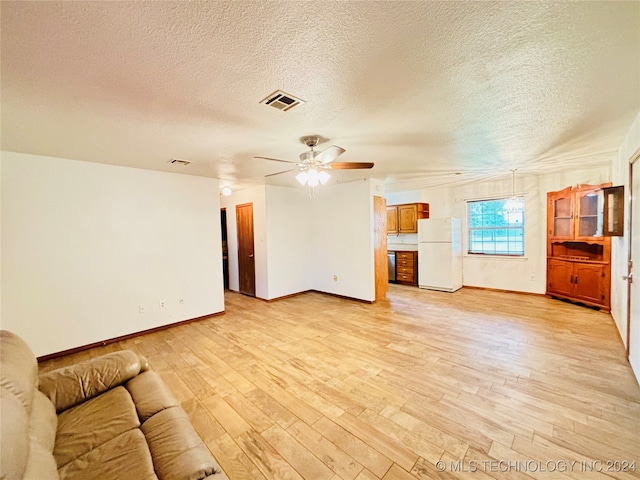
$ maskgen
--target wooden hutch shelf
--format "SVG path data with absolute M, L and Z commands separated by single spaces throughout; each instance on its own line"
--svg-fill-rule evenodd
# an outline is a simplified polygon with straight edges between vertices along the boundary
M 597 307 L 606 312 L 610 310 L 610 270 L 611 255 L 610 238 L 603 236 L 603 197 L 601 190 L 611 184 L 583 185 L 576 187 L 568 187 L 560 191 L 547 193 L 547 287 L 546 294 L 551 297 L 565 299 L 593 307 Z

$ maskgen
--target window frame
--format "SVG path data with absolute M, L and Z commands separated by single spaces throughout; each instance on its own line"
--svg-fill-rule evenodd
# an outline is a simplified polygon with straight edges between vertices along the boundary
M 493 202 L 502 200 L 505 201 L 513 197 L 505 196 L 476 199 L 478 200 L 470 199 L 466 200 L 466 204 L 467 236 L 466 255 L 482 257 L 483 256 L 520 259 L 525 258 L 525 198 L 523 194 L 514 196 L 521 201 L 523 207 L 522 214 L 522 223 L 517 226 L 504 225 L 502 226 L 487 226 L 483 225 L 478 227 L 472 227 L 470 205 L 474 203 Z M 491 243 L 494 247 L 492 252 L 480 251 L 472 251 L 472 246 L 474 243 L 472 239 L 473 232 L 497 231 L 495 230 L 501 230 L 520 231 L 522 236 L 522 250 L 515 253 L 510 253 L 507 247 L 507 253 L 500 253 L 496 252 L 496 248 L 495 236 Z M 494 215 L 498 215 L 497 211 Z M 504 213 L 504 210 L 499 211 Z

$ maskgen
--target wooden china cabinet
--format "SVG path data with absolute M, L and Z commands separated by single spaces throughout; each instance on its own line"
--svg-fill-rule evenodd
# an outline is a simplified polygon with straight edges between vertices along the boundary
M 547 296 L 565 299 L 590 306 L 597 307 L 606 312 L 610 310 L 610 269 L 611 254 L 610 237 L 603 236 L 603 198 L 602 189 L 612 184 L 608 183 L 599 185 L 581 185 L 547 193 Z

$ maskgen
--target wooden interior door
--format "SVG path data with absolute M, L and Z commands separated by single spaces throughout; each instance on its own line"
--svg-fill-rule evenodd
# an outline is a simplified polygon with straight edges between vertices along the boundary
M 386 298 L 386 294 L 388 290 L 388 280 L 387 235 L 387 216 L 386 201 L 384 197 L 374 196 L 374 261 L 375 283 L 375 300 L 382 300 Z
M 238 243 L 238 263 L 239 291 L 243 294 L 255 297 L 255 271 L 253 209 L 252 203 L 236 205 L 236 215 Z
M 630 168 L 630 190 L 629 195 L 631 200 L 629 204 L 630 227 L 629 238 L 629 264 L 627 276 L 628 284 L 628 308 L 627 331 L 627 352 L 630 363 L 636 370 L 640 364 L 640 275 L 638 275 L 640 262 L 640 203 L 633 199 L 640 197 L 640 151 L 637 151 L 632 160 Z
M 229 289 L 229 261 L 228 252 L 227 229 L 227 213 L 226 208 L 221 208 L 220 212 L 221 224 L 222 251 L 223 273 L 223 280 L 224 290 Z

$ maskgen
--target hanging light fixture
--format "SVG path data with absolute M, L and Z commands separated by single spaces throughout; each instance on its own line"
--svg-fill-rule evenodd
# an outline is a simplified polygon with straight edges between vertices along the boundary
M 221 190 L 222 195 L 226 196 L 230 196 L 232 193 L 232 189 L 228 186 L 224 186 Z
M 511 169 L 512 175 L 512 197 L 508 198 L 504 205 L 503 210 L 508 213 L 519 213 L 524 210 L 524 206 L 521 198 L 516 197 L 515 192 L 515 173 L 517 169 Z
M 307 185 L 312 188 L 317 186 L 320 184 L 325 184 L 329 180 L 330 176 L 326 171 L 322 170 L 319 171 L 315 168 L 309 168 L 308 170 L 304 170 L 299 173 L 295 178 L 303 185 Z

